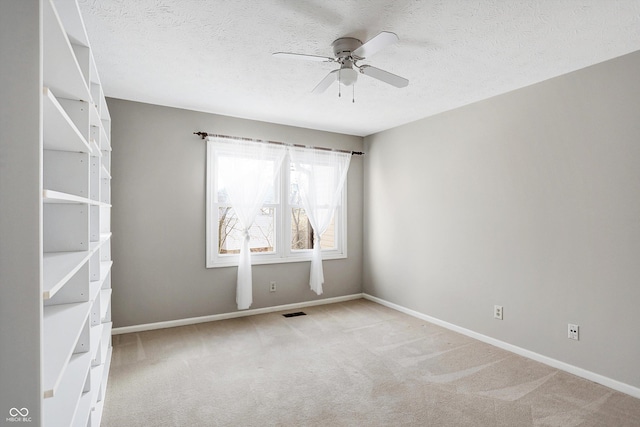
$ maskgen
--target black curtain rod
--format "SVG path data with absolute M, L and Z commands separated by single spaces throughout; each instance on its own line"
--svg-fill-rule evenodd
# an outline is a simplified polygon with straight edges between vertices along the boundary
M 338 149 L 334 149 L 322 147 L 311 147 L 298 144 L 289 144 L 277 141 L 259 140 L 248 138 L 239 137 L 224 135 L 207 133 L 207 132 L 198 131 L 192 133 L 199 136 L 204 140 L 207 136 L 224 138 L 256 142 L 261 142 L 280 145 L 288 145 L 297 147 L 319 149 L 319 150 L 334 151 L 346 153 L 350 153 L 353 155 L 364 155 L 364 152 L 343 150 Z

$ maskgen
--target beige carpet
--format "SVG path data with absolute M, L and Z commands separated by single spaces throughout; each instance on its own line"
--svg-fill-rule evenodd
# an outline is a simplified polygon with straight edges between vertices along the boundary
M 640 426 L 640 400 L 365 300 L 305 308 L 306 316 L 285 318 L 275 313 L 168 329 L 115 336 L 112 362 L 102 427 L 149 426 L 386 426 L 409 425 L 432 426 Z

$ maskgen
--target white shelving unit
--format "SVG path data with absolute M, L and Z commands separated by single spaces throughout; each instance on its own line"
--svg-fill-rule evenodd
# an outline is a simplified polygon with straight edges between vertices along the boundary
M 11 200 L 22 209 L 2 210 L 3 219 L 10 215 L 16 232 L 2 237 L 3 258 L 9 244 L 17 255 L 11 264 L 3 262 L 3 300 L 18 308 L 9 314 L 10 305 L 2 305 L 0 320 L 15 322 L 16 336 L 2 334 L 5 347 L 24 340 L 30 351 L 2 351 L 2 382 L 14 381 L 27 385 L 16 388 L 11 405 L 27 410 L 29 425 L 50 426 L 96 426 L 100 424 L 111 355 L 111 198 L 110 117 L 77 0 L 31 0 L 18 2 L 3 2 L 1 11 L 3 29 L 15 34 L 16 49 L 1 52 L 13 52 L 14 58 L 3 57 L 0 72 L 3 87 L 19 87 L 3 99 L 3 145 L 13 150 L 10 156 L 4 150 L 1 158 L 11 159 L 12 187 L 2 186 L 2 200 Z M 42 72 L 32 72 L 34 64 L 42 64 Z M 10 413 L 3 407 L 2 418 Z
M 44 311 L 43 328 L 44 346 L 43 350 L 44 386 L 43 425 L 96 426 L 100 421 L 108 373 L 111 342 L 111 318 L 110 189 L 110 118 L 80 12 L 76 0 L 44 0 L 43 155 L 43 297 Z

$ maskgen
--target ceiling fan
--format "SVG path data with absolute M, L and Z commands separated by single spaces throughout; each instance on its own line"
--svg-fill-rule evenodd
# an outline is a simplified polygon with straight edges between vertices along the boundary
M 399 40 L 395 33 L 383 31 L 364 44 L 358 39 L 350 37 L 337 38 L 332 44 L 334 57 L 330 57 L 286 52 L 277 52 L 272 55 L 277 57 L 299 59 L 320 62 L 334 62 L 340 65 L 338 69 L 331 71 L 311 92 L 318 94 L 323 93 L 336 79 L 340 85 L 349 86 L 354 85 L 358 77 L 358 73 L 372 77 L 383 82 L 399 88 L 406 87 L 410 81 L 402 77 L 369 65 L 359 65 L 358 62 L 367 58 L 384 48 L 395 43 Z

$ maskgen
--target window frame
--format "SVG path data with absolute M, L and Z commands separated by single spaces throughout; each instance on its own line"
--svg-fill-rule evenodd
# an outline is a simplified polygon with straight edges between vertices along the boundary
M 312 249 L 292 250 L 291 245 L 291 210 L 293 206 L 289 202 L 291 158 L 288 152 L 282 163 L 278 177 L 279 185 L 279 204 L 265 203 L 264 207 L 275 207 L 275 215 L 274 231 L 276 251 L 267 253 L 259 252 L 251 252 L 252 265 L 272 264 L 298 262 L 306 262 L 311 260 Z M 220 254 L 218 250 L 218 217 L 219 207 L 229 204 L 216 202 L 214 194 L 217 189 L 215 169 L 216 159 L 213 141 L 207 141 L 206 184 L 206 268 L 230 267 L 238 265 L 239 254 Z M 323 260 L 342 259 L 347 258 L 347 198 L 348 178 L 345 179 L 340 201 L 334 213 L 336 240 L 335 248 L 329 249 L 322 249 Z

